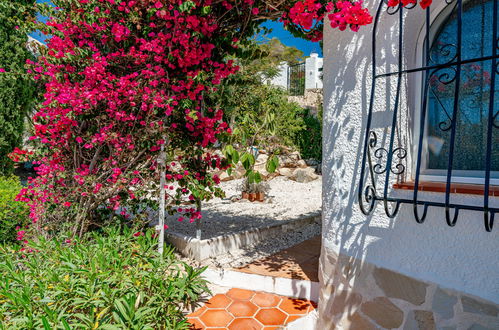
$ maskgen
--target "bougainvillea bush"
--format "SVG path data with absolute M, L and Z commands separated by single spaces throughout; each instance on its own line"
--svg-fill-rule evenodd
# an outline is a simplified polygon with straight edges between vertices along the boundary
M 154 231 L 136 232 L 126 228 L 122 231 L 115 227 L 111 227 L 99 232 L 88 233 L 83 239 L 72 239 L 64 235 L 50 240 L 40 237 L 34 242 L 29 243 L 30 248 L 13 249 L 0 243 L 0 329 L 187 329 L 191 328 L 184 317 L 184 310 L 195 308 L 198 300 L 208 291 L 205 281 L 200 275 L 204 269 L 193 268 L 179 261 L 169 248 L 160 259 L 155 250 L 156 239 Z
M 44 99 L 34 118 L 35 134 L 31 141 L 38 145 L 36 154 L 38 175 L 18 198 L 28 203 L 35 230 L 48 230 L 69 219 L 73 224 L 72 233 L 81 235 L 93 226 L 99 226 L 105 211 L 118 212 L 127 217 L 127 210 L 157 195 L 159 178 L 158 157 L 163 147 L 167 154 L 166 181 L 168 207 L 180 213 L 179 218 L 193 221 L 201 216 L 193 205 L 177 205 L 186 200 L 197 203 L 223 193 L 216 186 L 218 179 L 210 170 L 226 168 L 224 160 L 208 152 L 210 147 L 231 131 L 223 120 L 223 110 L 206 106 L 204 98 L 216 89 L 222 80 L 239 70 L 230 59 L 266 19 L 280 20 L 292 31 L 312 40 L 319 40 L 322 36 L 323 19 L 327 13 L 331 26 L 356 31 L 360 26 L 372 23 L 372 18 L 361 2 L 312 0 L 296 1 L 226 0 L 221 1 L 205 0 L 53 0 L 51 19 L 40 28 L 50 35 L 44 55 L 35 62 L 29 62 L 34 78 L 45 84 Z
M 14 163 L 6 156 L 16 147 L 21 147 L 26 116 L 31 109 L 35 96 L 35 85 L 26 73 L 24 67 L 26 59 L 33 57 L 28 50 L 28 37 L 22 23 L 32 17 L 33 10 L 32 6 L 35 0 L 0 0 L 0 174 L 11 174 Z

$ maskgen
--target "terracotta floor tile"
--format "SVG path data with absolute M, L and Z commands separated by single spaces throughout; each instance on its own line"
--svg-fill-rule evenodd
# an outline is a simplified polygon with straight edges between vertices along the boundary
M 225 294 L 229 297 L 235 300 L 250 300 L 253 296 L 256 293 L 253 291 L 235 288 L 232 288 Z
M 320 235 L 311 239 L 267 257 L 255 261 L 243 267 L 236 269 L 238 271 L 267 276 L 288 278 L 318 282 L 318 266 L 320 254 L 321 240 Z
M 283 325 L 287 317 L 285 313 L 280 310 L 276 308 L 272 308 L 268 309 L 263 309 L 259 310 L 255 317 L 258 321 L 259 321 L 264 325 Z
M 201 315 L 207 309 L 206 306 L 203 306 L 199 308 L 192 312 L 191 314 L 187 315 L 187 317 L 197 317 Z
M 227 310 L 229 312 L 234 316 L 237 317 L 249 317 L 254 315 L 258 309 L 258 307 L 253 303 L 249 301 L 234 301 Z
M 257 292 L 253 298 L 252 297 L 252 302 L 256 304 L 257 306 L 262 307 L 274 307 L 278 306 L 281 300 L 279 296 L 272 294 L 261 292 L 258 293 Z
M 188 318 L 187 320 L 191 325 L 191 330 L 204 330 L 205 328 L 204 324 L 197 318 Z
M 278 330 L 282 329 L 282 326 L 268 326 L 263 328 L 265 330 Z
M 224 310 L 208 309 L 200 318 L 201 321 L 208 327 L 225 327 L 233 320 L 233 316 L 228 313 L 228 312 Z
M 228 329 L 233 330 L 261 330 L 263 327 L 260 323 L 253 318 L 236 318 L 228 327 Z
M 218 294 L 209 299 L 205 306 L 211 309 L 216 308 L 225 308 L 229 306 L 232 301 L 232 300 L 225 295 L 226 294 Z
M 284 298 L 280 305 L 279 304 L 279 308 L 285 312 L 290 315 L 303 315 L 308 313 L 309 309 L 312 305 L 309 301 L 305 300 L 289 298 Z

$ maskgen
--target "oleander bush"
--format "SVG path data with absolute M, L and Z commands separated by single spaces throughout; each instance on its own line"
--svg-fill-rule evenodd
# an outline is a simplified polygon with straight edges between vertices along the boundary
M 22 188 L 18 178 L 14 176 L 4 177 L 6 176 L 0 176 L 0 243 L 5 242 L 12 242 L 16 240 L 16 227 L 22 227 L 28 223 L 29 223 L 28 214 L 28 207 L 24 202 L 14 201 Z
M 195 306 L 202 295 L 208 291 L 206 282 L 201 276 L 204 269 L 193 268 L 177 259 L 171 249 L 166 248 L 162 258 L 155 250 L 155 235 L 153 231 L 135 232 L 130 229 L 109 228 L 100 232 L 95 231 L 89 233 L 79 240 L 71 240 L 61 236 L 50 240 L 40 237 L 17 250 L 8 245 L 0 245 L 0 329 L 189 329 L 183 312 L 186 308 Z

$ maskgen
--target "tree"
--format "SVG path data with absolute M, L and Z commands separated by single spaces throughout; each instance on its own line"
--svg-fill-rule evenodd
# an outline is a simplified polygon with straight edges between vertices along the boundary
M 35 93 L 35 85 L 25 72 L 24 67 L 27 59 L 33 59 L 33 55 L 28 50 L 28 37 L 21 23 L 33 18 L 33 0 L 20 0 L 14 1 L 0 0 L 0 174 L 8 174 L 12 171 L 14 163 L 6 156 L 16 147 L 21 147 L 26 115 L 33 105 Z
M 196 204 L 222 192 L 216 185 L 219 179 L 211 174 L 210 168 L 226 168 L 225 160 L 208 152 L 208 148 L 229 133 L 228 126 L 223 120 L 223 110 L 206 105 L 205 96 L 214 91 L 223 80 L 237 71 L 238 67 L 230 57 L 235 56 L 238 48 L 245 46 L 263 21 L 280 19 L 290 28 L 310 39 L 320 40 L 324 15 L 328 12 L 331 24 L 342 29 L 349 26 L 354 30 L 371 22 L 372 18 L 361 2 L 270 1 L 240 0 L 230 1 L 192 0 L 148 0 L 119 2 L 114 0 L 52 0 L 57 9 L 49 15 L 54 18 L 40 28 L 52 35 L 43 56 L 33 66 L 34 78 L 43 81 L 45 87 L 43 101 L 34 118 L 35 135 L 32 140 L 37 143 L 38 175 L 18 198 L 28 202 L 35 227 L 39 230 L 47 230 L 69 220 L 73 223 L 73 233 L 80 235 L 93 226 L 102 224 L 102 212 L 119 212 L 126 217 L 128 211 L 122 207 L 141 207 L 157 194 L 159 177 L 158 156 L 162 145 L 167 156 L 165 178 L 169 211 L 186 214 L 192 221 L 200 217 Z M 191 205 L 181 205 L 185 200 L 191 201 Z

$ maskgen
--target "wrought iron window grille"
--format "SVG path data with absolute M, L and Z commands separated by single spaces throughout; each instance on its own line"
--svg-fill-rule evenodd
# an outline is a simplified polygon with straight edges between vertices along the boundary
M 488 23 L 491 30 L 491 40 L 486 40 L 487 48 L 485 54 L 471 58 L 463 55 L 463 32 L 470 27 L 463 27 L 463 12 L 471 1 L 455 0 L 443 0 L 456 24 L 456 44 L 441 44 L 437 47 L 441 57 L 447 58 L 441 62 L 435 61 L 432 53 L 433 39 L 435 33 L 432 18 L 432 7 L 435 3 L 425 10 L 423 59 L 422 65 L 413 68 L 406 65 L 403 58 L 404 36 L 404 23 L 416 4 L 408 6 L 387 7 L 388 0 L 380 0 L 374 20 L 372 46 L 372 82 L 363 147 L 363 151 L 358 196 L 361 211 L 366 215 L 372 214 L 378 203 L 382 203 L 387 217 L 394 218 L 400 210 L 401 205 L 411 205 L 416 222 L 423 223 L 427 216 L 429 207 L 443 208 L 447 224 L 452 227 L 456 225 L 461 209 L 482 213 L 485 229 L 490 232 L 493 227 L 495 214 L 499 212 L 499 208 L 491 206 L 491 197 L 489 191 L 492 184 L 492 175 L 497 169 L 491 169 L 492 161 L 497 162 L 496 147 L 493 142 L 499 135 L 499 112 L 498 107 L 499 95 L 496 97 L 496 77 L 499 73 L 498 4 L 499 0 L 489 0 L 493 18 L 481 21 Z M 463 99 L 463 87 L 466 82 L 462 75 L 467 66 L 477 62 L 491 64 L 489 93 L 480 94 L 480 102 L 485 102 L 483 122 L 482 120 L 485 151 L 483 166 L 483 201 L 479 204 L 453 201 L 451 188 L 454 176 L 457 149 L 456 142 L 461 126 L 457 124 L 461 106 L 460 95 Z M 447 145 L 444 173 L 445 194 L 442 201 L 420 199 L 419 187 L 422 182 L 422 172 L 426 157 L 424 148 L 425 132 L 429 131 L 428 124 L 429 100 L 440 102 L 439 106 L 445 110 L 444 106 L 432 90 L 432 84 L 436 81 L 452 91 L 447 91 L 446 102 L 451 108 L 445 119 L 435 126 L 450 136 Z M 403 81 L 409 74 L 418 74 L 421 78 L 422 99 L 419 109 L 418 133 L 414 136 L 415 152 L 410 155 L 413 160 L 411 173 L 413 185 L 412 197 L 395 197 L 389 192 L 392 181 L 403 182 L 407 174 L 406 167 L 408 155 L 408 146 L 402 143 L 396 133 L 403 95 L 401 91 Z M 376 56 L 379 52 L 377 40 L 377 33 L 380 26 L 380 20 L 383 15 L 397 15 L 398 51 L 395 71 L 380 72 Z M 392 123 L 386 127 L 387 136 L 381 142 L 372 119 L 377 96 L 377 83 L 383 79 L 396 78 L 396 91 L 393 104 L 389 102 Z

